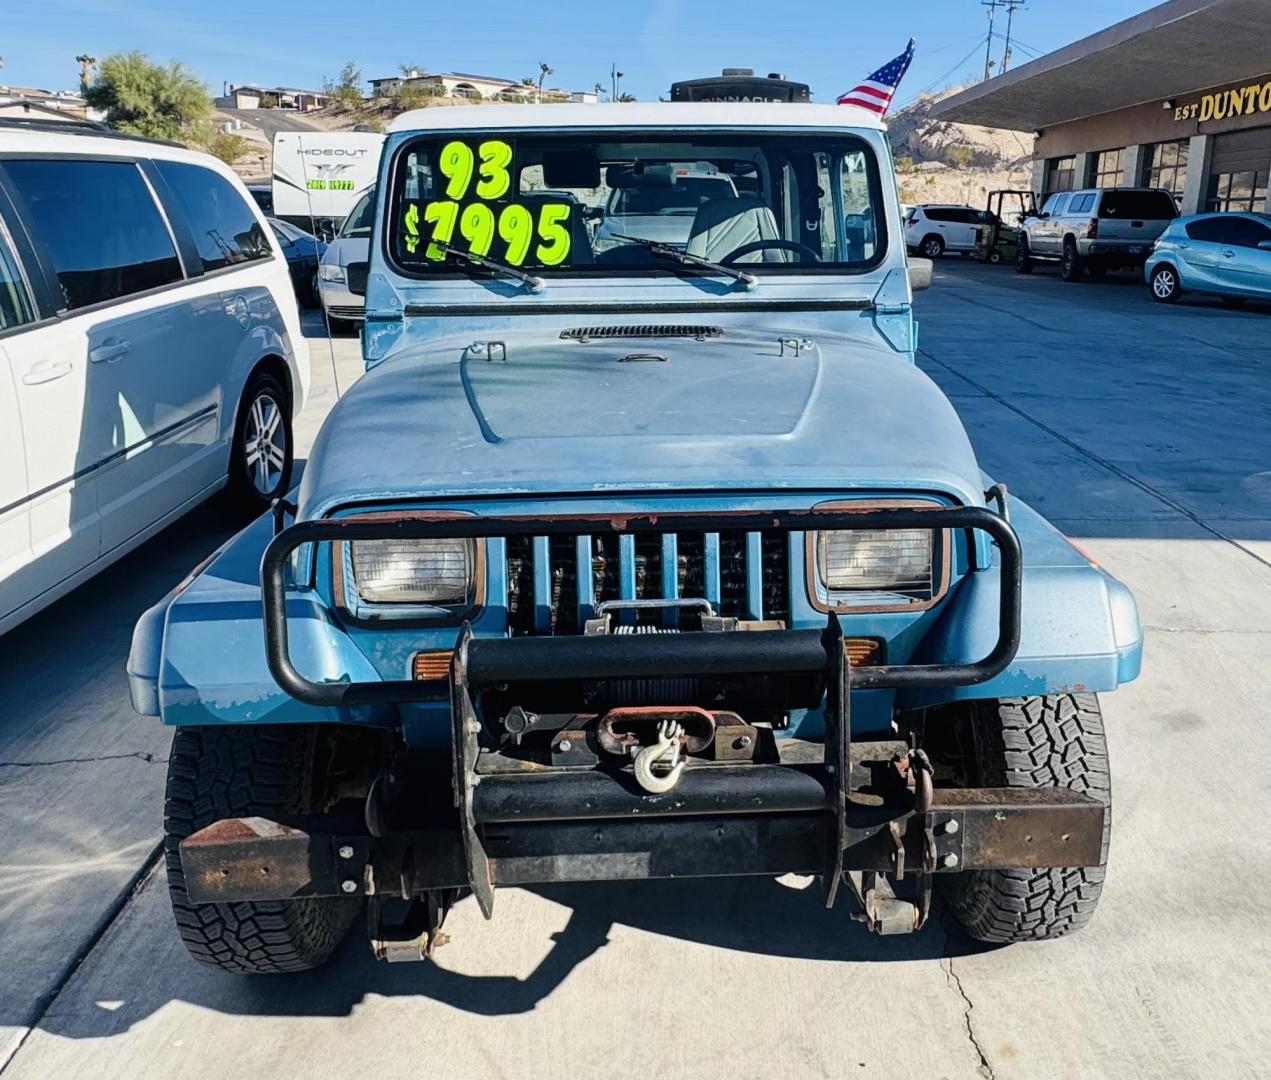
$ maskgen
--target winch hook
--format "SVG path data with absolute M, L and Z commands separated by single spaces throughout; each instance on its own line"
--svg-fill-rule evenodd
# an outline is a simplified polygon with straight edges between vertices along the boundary
M 651 794 L 663 794 L 673 789 L 678 783 L 686 764 L 682 758 L 683 742 L 683 729 L 677 721 L 665 720 L 658 725 L 656 742 L 640 750 L 635 758 L 633 768 L 635 779 L 642 788 Z M 662 773 L 655 772 L 655 765 Z

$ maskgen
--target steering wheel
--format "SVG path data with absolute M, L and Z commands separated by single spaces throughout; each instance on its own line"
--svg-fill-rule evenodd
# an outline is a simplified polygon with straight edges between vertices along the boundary
M 762 239 L 744 244 L 730 252 L 720 260 L 721 265 L 731 266 L 738 258 L 751 253 L 771 249 L 791 251 L 802 256 L 799 262 L 822 262 L 820 254 L 809 246 L 796 241 L 785 239 Z

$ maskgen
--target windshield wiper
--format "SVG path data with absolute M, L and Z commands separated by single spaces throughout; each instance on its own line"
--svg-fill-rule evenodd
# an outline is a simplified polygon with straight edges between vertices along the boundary
M 433 245 L 448 255 L 452 255 L 469 263 L 492 271 L 500 275 L 517 281 L 524 285 L 531 293 L 538 294 L 544 291 L 545 283 L 543 278 L 525 272 L 509 265 L 472 253 L 437 240 L 432 240 Z
M 622 234 L 612 234 L 615 239 L 630 241 L 642 245 L 655 255 L 673 260 L 691 268 L 707 271 L 731 278 L 743 284 L 746 291 L 753 291 L 759 286 L 758 278 L 752 274 L 721 263 L 717 263 L 688 253 L 676 247 L 643 238 Z

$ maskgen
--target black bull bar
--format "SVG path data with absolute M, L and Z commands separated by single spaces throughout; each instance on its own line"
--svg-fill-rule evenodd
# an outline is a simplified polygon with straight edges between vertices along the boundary
M 797 873 L 821 874 L 829 905 L 846 870 L 925 874 L 981 868 L 1097 865 L 1105 814 L 1100 802 L 1068 789 L 933 789 L 929 764 L 920 750 L 904 760 L 901 798 L 853 798 L 863 763 L 852 759 L 849 692 L 854 689 L 939 687 L 985 683 L 1011 663 L 1019 645 L 1022 572 L 1019 539 L 1003 516 L 976 507 L 836 509 L 552 517 L 484 517 L 429 510 L 299 522 L 277 533 L 262 559 L 266 651 L 272 676 L 291 697 L 316 706 L 450 702 L 455 823 L 373 836 L 359 822 L 319 817 L 278 822 L 235 818 L 215 823 L 181 843 L 181 855 L 191 899 L 200 902 L 372 893 L 387 879 L 404 895 L 469 887 L 488 918 L 495 886 L 575 880 Z M 988 533 L 997 547 L 1000 599 L 998 638 L 990 651 L 976 662 L 851 667 L 840 620 L 831 612 L 823 629 L 482 639 L 461 628 L 447 679 L 315 683 L 295 669 L 288 654 L 285 571 L 290 554 L 302 545 L 377 539 L 486 538 L 525 535 L 746 531 L 806 532 L 833 529 L 925 529 Z M 652 796 L 634 784 L 626 770 L 557 768 L 497 773 L 481 771 L 481 751 L 492 745 L 478 702 L 486 688 L 564 679 L 752 677 L 789 677 L 824 703 L 826 731 L 822 761 L 774 764 L 693 764 L 670 792 Z

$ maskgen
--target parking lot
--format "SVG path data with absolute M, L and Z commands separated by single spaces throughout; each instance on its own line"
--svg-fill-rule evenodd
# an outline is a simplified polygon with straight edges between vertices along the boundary
M 817 890 L 759 879 L 542 888 L 501 893 L 492 925 L 464 900 L 447 923 L 452 939 L 433 965 L 377 965 L 357 930 L 328 968 L 290 979 L 237 979 L 197 968 L 176 938 L 158 858 L 168 731 L 130 710 L 123 665 L 134 620 L 232 531 L 216 507 L 204 507 L 0 641 L 0 1069 L 4 1078 L 345 1075 L 535 1076 L 1192 1078 L 1265 1076 L 1271 1044 L 1265 1018 L 1271 934 L 1261 901 L 1271 885 L 1271 785 L 1261 763 L 1271 679 L 1271 308 L 1229 311 L 1213 300 L 1159 306 L 1131 274 L 1076 286 L 957 259 L 938 262 L 933 288 L 919 297 L 921 363 L 961 412 L 984 468 L 1054 521 L 1135 591 L 1147 632 L 1143 678 L 1104 700 L 1114 774 L 1114 831 L 1108 881 L 1098 915 L 1086 932 L 1056 942 L 996 949 L 974 945 L 940 910 L 918 935 L 873 938 L 840 907 L 822 911 Z M 360 372 L 355 339 L 319 340 L 320 320 L 308 315 L 315 388 L 296 433 L 302 457 L 327 409 Z

